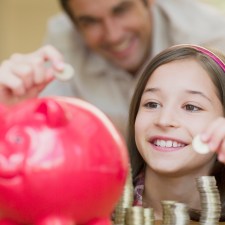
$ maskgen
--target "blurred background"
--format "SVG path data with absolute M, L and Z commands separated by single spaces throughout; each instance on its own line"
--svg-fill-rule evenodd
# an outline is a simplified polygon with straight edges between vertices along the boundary
M 58 0 L 0 0 L 0 62 L 4 59 L 8 57 L 13 53 L 17 52 L 26 53 L 32 51 L 36 49 L 42 45 L 43 39 L 46 29 L 46 23 L 49 17 L 59 12 L 61 9 L 58 3 Z M 225 16 L 225 0 L 201 0 L 211 4 L 223 11 Z
M 60 7 L 57 0 L 0 0 L 0 62 L 4 59 L 8 57 L 15 52 L 19 52 L 24 53 L 32 51 L 36 49 L 42 45 L 44 34 L 46 30 L 46 23 L 49 17 L 60 11 Z

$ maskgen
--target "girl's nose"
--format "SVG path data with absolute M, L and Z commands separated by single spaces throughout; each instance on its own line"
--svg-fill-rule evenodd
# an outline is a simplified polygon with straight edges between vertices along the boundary
M 160 111 L 156 120 L 156 124 L 159 126 L 164 127 L 178 127 L 179 125 L 178 119 L 179 119 L 177 114 L 176 113 L 173 109 L 164 109 Z

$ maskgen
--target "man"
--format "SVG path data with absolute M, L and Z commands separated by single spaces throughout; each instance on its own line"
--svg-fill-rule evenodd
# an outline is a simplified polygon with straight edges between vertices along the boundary
M 121 133 L 125 135 L 130 98 L 132 94 L 140 72 L 147 60 L 163 49 L 175 44 L 186 43 L 191 43 L 216 47 L 220 49 L 225 49 L 225 17 L 207 6 L 195 0 L 89 0 L 60 0 L 61 4 L 67 14 L 61 14 L 50 20 L 46 42 L 56 47 L 59 51 L 50 47 L 45 47 L 32 54 L 23 56 L 16 55 L 8 62 L 3 65 L 9 75 L 6 83 L 6 76 L 2 76 L 0 70 L 0 81 L 3 91 L 7 88 L 13 96 L 17 96 L 19 91 L 19 100 L 37 95 L 44 89 L 41 95 L 62 95 L 79 97 L 93 104 L 103 111 L 114 123 Z M 50 82 L 55 71 L 63 70 L 62 58 L 73 66 L 75 70 L 75 76 L 73 80 L 63 83 L 57 80 Z M 42 66 L 45 60 L 52 61 L 52 67 L 47 70 Z M 8 69 L 17 64 L 21 65 L 13 69 Z M 16 76 L 19 85 L 14 85 Z M 23 66 L 26 60 L 26 74 Z M 17 98 L 12 101 L 17 102 Z

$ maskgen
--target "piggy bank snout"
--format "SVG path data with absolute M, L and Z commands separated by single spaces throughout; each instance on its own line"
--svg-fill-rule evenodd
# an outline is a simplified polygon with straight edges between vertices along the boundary
M 32 143 L 35 144 L 32 141 L 34 137 L 38 137 L 36 133 L 30 133 L 28 127 L 24 128 L 21 124 L 11 126 L 6 132 L 2 140 L 0 142 L 0 177 L 4 177 L 7 178 L 13 177 L 21 173 L 22 174 L 26 165 L 28 156 L 28 153 L 31 148 Z
M 15 153 L 7 156 L 2 154 L 0 156 L 0 177 L 5 178 L 15 176 L 21 172 L 22 171 L 23 161 L 24 163 L 24 158 L 22 154 L 17 154 Z

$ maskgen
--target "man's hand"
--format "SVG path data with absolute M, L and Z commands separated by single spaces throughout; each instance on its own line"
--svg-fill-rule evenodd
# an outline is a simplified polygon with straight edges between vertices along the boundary
M 63 71 L 64 67 L 63 57 L 54 47 L 50 46 L 45 46 L 32 53 L 28 54 L 16 54 L 12 55 L 9 59 L 4 61 L 0 66 L 0 103 L 8 105 L 12 105 L 17 103 L 23 100 L 38 96 L 42 89 L 44 89 L 46 85 L 54 79 L 54 74 L 58 73 Z

